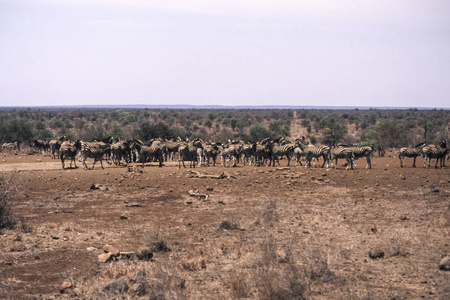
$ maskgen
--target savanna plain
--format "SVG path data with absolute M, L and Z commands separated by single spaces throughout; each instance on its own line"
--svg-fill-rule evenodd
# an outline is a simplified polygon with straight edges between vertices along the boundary
M 395 149 L 387 152 L 385 157 L 372 157 L 372 169 L 365 169 L 365 161 L 358 159 L 356 170 L 346 170 L 340 161 L 337 169 L 323 168 L 287 167 L 284 159 L 279 167 L 238 166 L 231 169 L 218 166 L 179 169 L 176 161 L 167 161 L 161 169 L 154 163 L 147 163 L 144 168 L 137 165 L 119 166 L 104 164 L 104 170 L 97 163 L 94 169 L 75 168 L 63 170 L 59 161 L 42 154 L 12 151 L 0 153 L 0 174 L 3 186 L 7 188 L 12 217 L 17 223 L 14 229 L 2 229 L 0 237 L 0 298 L 9 299 L 450 299 L 450 272 L 438 269 L 441 259 L 450 254 L 450 180 L 448 168 L 422 168 L 420 157 L 414 169 L 411 160 L 406 158 L 402 169 Z

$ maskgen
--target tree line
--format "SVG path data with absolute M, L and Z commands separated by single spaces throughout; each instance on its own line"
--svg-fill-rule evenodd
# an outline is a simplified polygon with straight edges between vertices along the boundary
M 341 143 L 368 145 L 380 151 L 391 148 L 406 146 L 412 146 L 421 142 L 435 143 L 439 138 L 448 138 L 449 110 L 438 109 L 430 110 L 409 109 L 397 110 L 373 109 L 346 109 L 340 110 L 322 109 L 141 109 L 86 108 L 0 108 L 0 142 L 13 142 L 30 143 L 36 139 L 50 140 L 64 135 L 72 140 L 79 139 L 87 141 L 108 136 L 123 139 L 134 139 L 149 140 L 156 137 L 198 137 L 203 139 L 222 142 L 232 139 L 240 139 L 245 141 L 260 140 L 268 137 L 274 139 L 280 137 L 293 138 L 298 132 L 293 131 L 292 124 L 300 124 L 295 128 L 313 143 L 320 143 L 332 146 Z

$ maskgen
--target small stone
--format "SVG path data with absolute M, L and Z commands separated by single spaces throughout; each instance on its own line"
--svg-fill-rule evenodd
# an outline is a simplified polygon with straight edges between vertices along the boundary
M 73 283 L 70 281 L 64 281 L 61 285 L 59 291 L 62 295 L 63 292 L 64 294 L 67 289 L 73 288 Z
M 442 259 L 439 264 L 439 269 L 445 271 L 450 271 L 450 256 L 446 256 L 443 258 Z
M 115 256 L 110 253 L 105 253 L 98 255 L 98 260 L 100 263 L 104 263 L 109 262 L 113 260 L 114 260 Z
M 129 290 L 129 286 L 126 281 L 127 281 L 124 277 L 127 277 L 129 282 L 129 279 L 126 275 L 118 280 L 114 282 L 112 282 L 105 286 L 106 287 L 102 290 L 105 291 L 114 291 L 120 293 L 124 293 L 128 291 Z
M 116 256 L 120 255 L 120 251 L 116 248 L 110 245 L 104 245 L 103 248 L 104 251 L 113 255 Z
M 129 292 L 138 296 L 146 295 L 145 294 L 145 284 L 143 283 L 134 283 L 129 290 Z
M 371 249 L 369 252 L 369 257 L 372 259 L 376 259 L 383 258 L 385 254 L 384 251 L 383 251 L 379 249 Z

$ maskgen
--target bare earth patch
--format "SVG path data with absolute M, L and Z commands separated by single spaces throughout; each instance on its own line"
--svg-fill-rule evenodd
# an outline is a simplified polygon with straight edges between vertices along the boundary
M 62 170 L 60 162 L 47 156 L 18 153 L 0 153 L 0 175 L 6 179 L 15 170 L 14 182 L 17 189 L 12 206 L 12 214 L 19 223 L 14 230 L 2 230 L 0 237 L 0 298 L 109 298 L 119 295 L 132 298 L 185 299 L 342 299 L 450 299 L 450 272 L 439 269 L 439 263 L 444 256 L 450 255 L 450 226 L 449 169 L 412 168 L 409 160 L 402 169 L 394 152 L 388 158 L 373 158 L 373 168 L 350 170 L 295 167 L 281 168 L 239 166 L 235 168 L 203 167 L 194 170 L 209 176 L 199 177 L 188 168 L 178 170 L 176 162 L 168 162 L 162 169 L 151 163 L 144 168 L 134 167 L 96 166 L 94 170 L 72 169 Z M 152 252 L 151 259 L 121 258 L 105 263 L 98 261 L 104 245 L 111 245 L 123 253 Z M 369 257 L 370 251 L 384 254 L 377 259 Z M 63 282 L 70 282 L 74 285 L 61 289 Z M 225 170 L 229 176 L 219 176 Z M 359 161 L 358 167 L 366 163 Z

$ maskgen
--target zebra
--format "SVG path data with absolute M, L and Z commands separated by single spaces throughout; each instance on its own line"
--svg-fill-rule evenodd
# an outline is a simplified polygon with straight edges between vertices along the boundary
M 295 156 L 296 161 L 296 165 L 294 166 L 302 165 L 301 160 L 300 160 L 302 156 L 305 156 L 305 154 L 301 148 L 299 147 L 297 143 L 294 143 L 295 146 L 293 152 L 293 159 Z
M 58 139 L 51 140 L 50 142 L 49 142 L 51 154 L 51 158 L 54 159 L 58 157 L 61 145 L 62 142 L 67 140 L 66 136 L 62 136 Z
M 271 154 L 272 160 L 272 166 L 275 166 L 275 159 L 278 163 L 278 166 L 280 166 L 279 160 L 279 156 L 283 156 L 286 155 L 288 161 L 287 166 L 290 166 L 290 161 L 293 155 L 295 147 L 295 143 L 290 143 L 282 139 L 278 141 L 275 145 L 271 142 L 270 144 L 272 152 Z
M 184 161 L 186 160 L 190 161 L 190 166 L 191 168 L 195 168 L 195 164 L 197 160 L 198 156 L 198 152 L 197 152 L 199 148 L 202 149 L 202 142 L 198 139 L 194 139 L 193 141 L 179 147 L 179 156 L 178 160 L 179 164 L 178 169 L 182 168 L 181 167 L 181 161 L 185 169 L 185 165 Z
M 306 167 L 311 167 L 311 162 L 312 158 L 319 159 L 321 155 L 324 159 L 324 161 L 321 167 L 323 168 L 326 162 L 327 166 L 326 167 L 327 169 L 329 166 L 329 159 L 330 147 L 325 145 L 321 145 L 317 146 L 310 144 L 308 145 L 307 145 L 303 151 L 305 152 L 306 159 L 307 163 Z M 314 161 L 314 165 L 315 167 L 315 163 Z
M 369 146 L 353 146 L 355 147 L 350 147 L 351 151 L 352 151 L 354 156 L 354 160 L 355 160 L 362 157 L 366 157 L 367 164 L 366 165 L 366 169 L 371 169 L 371 157 L 373 153 L 373 149 Z M 353 164 L 356 168 L 356 165 L 354 161 L 353 160 Z
M 37 149 L 40 153 L 45 153 L 48 148 L 49 150 L 49 143 L 47 141 L 43 140 L 33 140 L 32 145 L 32 147 Z
M 110 151 L 110 145 L 106 143 L 100 142 L 81 142 L 81 152 L 82 159 L 83 169 L 88 169 L 86 162 L 87 157 L 88 158 L 94 158 L 94 162 L 92 168 L 93 170 L 94 168 L 96 161 L 100 161 L 102 169 L 104 169 L 102 162 L 104 154 L 109 151 Z
M 324 159 L 324 161 L 321 167 L 323 168 L 326 162 L 327 166 L 328 169 L 329 165 L 329 161 L 330 147 L 325 145 L 321 145 L 317 146 L 311 144 L 307 144 L 305 143 L 305 139 L 303 136 L 302 139 L 298 139 L 295 141 L 295 145 L 298 145 L 303 152 L 306 157 L 306 166 L 304 167 L 311 167 L 311 160 L 314 159 L 319 159 L 321 155 Z M 314 162 L 314 167 L 315 165 L 315 160 Z
M 266 138 L 259 142 L 255 142 L 253 145 L 254 159 L 254 165 L 256 166 L 260 166 L 264 164 L 266 160 L 267 159 L 271 159 L 271 155 L 270 142 L 269 138 Z
M 240 143 L 236 143 L 228 144 L 228 146 L 222 149 L 221 158 L 221 166 L 227 167 L 227 163 L 229 168 L 230 166 L 230 161 L 233 160 L 233 167 L 236 167 L 238 161 L 242 150 L 243 144 L 242 142 L 238 142 Z
M 417 145 L 413 148 L 406 147 L 402 147 L 399 152 L 400 166 L 403 167 L 403 159 L 406 157 L 410 158 L 414 158 L 413 165 L 414 169 L 416 167 L 415 162 L 416 164 L 416 158 L 422 154 L 422 150 L 423 148 L 426 144 L 424 142 Z
M 213 166 L 217 165 L 216 164 L 217 155 L 219 154 L 219 145 L 216 143 L 206 143 L 204 146 L 203 153 L 205 157 L 205 162 L 208 167 L 209 165 L 210 160 L 212 157 L 213 162 Z
M 62 142 L 60 149 L 60 157 L 62 164 L 62 168 L 65 169 L 65 165 L 64 160 L 66 159 L 70 159 L 70 168 L 72 168 L 72 162 L 74 162 L 75 169 L 76 168 L 78 168 L 75 161 L 76 156 L 78 152 L 81 148 L 81 144 L 80 140 L 75 141 L 77 142 L 72 143 L 68 141 L 66 141 Z
M 18 143 L 17 141 L 13 143 L 3 143 L 2 146 L 2 151 L 10 151 L 17 150 L 18 148 Z
M 424 161 L 424 169 L 426 166 L 428 161 L 428 167 L 430 167 L 430 162 L 431 158 L 436 158 L 436 162 L 435 167 L 436 168 L 439 161 L 440 161 L 440 168 L 445 167 L 445 158 L 448 152 L 448 148 L 445 140 L 440 138 L 439 142 L 439 146 L 433 145 L 427 145 L 422 148 L 422 150 Z
M 169 159 L 174 160 L 175 156 L 175 152 L 176 154 L 179 150 L 179 147 L 187 144 L 185 142 L 184 143 L 179 137 L 177 141 L 171 140 L 167 140 L 164 142 L 166 146 L 166 150 L 164 154 L 164 158 L 166 162 Z
M 111 145 L 111 156 L 112 162 L 116 164 L 116 165 L 120 165 L 121 159 L 124 158 L 127 163 L 131 162 L 131 154 L 130 141 L 117 141 Z
M 241 151 L 242 159 L 244 167 L 247 163 L 247 165 L 251 165 L 253 161 L 254 155 L 254 150 L 253 143 L 244 143 Z
M 159 163 L 159 167 L 163 167 L 163 153 L 165 152 L 166 148 L 165 144 L 164 144 L 159 140 L 153 140 L 150 146 L 145 146 L 142 142 L 138 140 L 134 140 L 133 144 L 135 149 L 137 150 L 139 154 L 139 159 L 142 164 L 143 168 L 147 159 L 150 159 L 155 158 Z
M 339 146 L 340 147 L 333 148 L 331 149 L 330 154 L 331 165 L 333 166 L 333 160 L 335 160 L 334 168 L 336 169 L 337 167 L 338 158 L 342 158 L 346 159 L 347 163 L 346 170 L 347 168 L 347 171 L 350 166 L 352 170 L 353 169 L 354 161 L 355 156 L 351 148 Z

